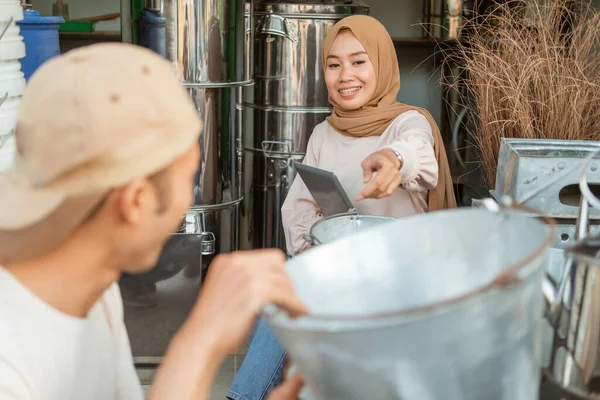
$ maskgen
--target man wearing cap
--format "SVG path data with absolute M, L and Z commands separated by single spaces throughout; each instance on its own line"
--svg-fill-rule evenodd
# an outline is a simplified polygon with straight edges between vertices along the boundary
M 126 44 L 101 44 L 78 49 L 48 61 L 32 76 L 20 105 L 16 134 L 17 156 L 13 167 L 0 176 L 0 400 L 74 400 L 141 399 L 143 394 L 133 366 L 117 281 L 122 273 L 140 273 L 153 267 L 166 240 L 179 224 L 190 203 L 193 192 L 192 182 L 200 157 L 197 141 L 202 126 L 198 114 L 167 62 L 147 49 Z M 153 384 L 150 399 L 206 399 L 223 358 L 243 343 L 254 324 L 254 318 L 266 301 L 277 303 L 295 315 L 305 312 L 283 268 L 284 256 L 277 251 L 260 251 L 223 255 L 215 259 L 197 304 L 171 343 Z M 290 396 L 301 384 L 296 379 L 274 396 Z

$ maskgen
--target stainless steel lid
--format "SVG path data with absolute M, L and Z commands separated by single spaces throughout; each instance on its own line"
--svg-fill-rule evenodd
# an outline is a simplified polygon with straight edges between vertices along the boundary
M 327 0 L 293 0 L 295 2 L 278 0 L 268 0 L 255 3 L 254 8 L 254 14 L 273 13 L 288 16 L 292 18 L 338 18 L 356 14 L 363 14 L 368 15 L 370 7 L 360 0 L 333 1 Z

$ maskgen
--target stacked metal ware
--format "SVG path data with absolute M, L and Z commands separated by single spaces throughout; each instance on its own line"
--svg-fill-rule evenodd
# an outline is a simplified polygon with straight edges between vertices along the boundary
M 324 81 L 321 60 L 322 43 L 330 28 L 340 19 L 353 14 L 368 14 L 370 8 L 360 1 L 335 2 L 323 0 L 285 2 L 274 0 L 260 1 L 255 2 L 253 11 L 254 33 L 254 85 L 253 94 L 248 93 L 244 103 L 244 133 L 242 138 L 244 158 L 244 199 L 241 246 L 245 248 L 260 248 L 277 247 L 285 249 L 285 240 L 282 227 L 280 210 L 294 177 L 293 161 L 303 161 L 308 141 L 314 127 L 325 119 L 331 110 Z
M 241 88 L 252 83 L 250 70 L 247 66 L 245 12 L 244 0 L 162 0 L 159 6 L 156 1 L 146 3 L 148 8 L 165 17 L 165 39 L 164 54 L 171 62 L 180 80 L 196 106 L 203 122 L 203 130 L 199 139 L 202 156 L 194 182 L 194 203 L 185 216 L 178 231 L 173 233 L 164 248 L 156 266 L 145 274 L 123 277 L 121 283 L 125 305 L 125 317 L 135 362 L 143 382 L 146 376 L 144 369 L 150 374 L 160 362 L 172 336 L 183 322 L 196 301 L 202 278 L 215 254 L 237 250 L 239 241 L 239 209 L 242 199 L 240 175 L 241 155 L 236 149 L 236 138 L 240 133 L 241 114 L 236 106 Z
M 546 375 L 542 389 L 548 399 L 587 399 L 600 376 L 600 363 L 597 355 L 599 326 L 597 322 L 598 294 L 596 268 L 587 268 L 586 263 L 573 263 L 573 259 L 565 255 L 565 251 L 585 236 L 598 234 L 600 224 L 600 209 L 588 206 L 579 189 L 580 180 L 584 175 L 591 192 L 597 196 L 600 183 L 600 159 L 585 160 L 593 153 L 600 150 L 600 142 L 506 138 L 501 141 L 495 187 L 491 192 L 493 198 L 499 202 L 506 195 L 523 207 L 535 212 L 534 216 L 542 215 L 552 217 L 556 222 L 556 229 L 548 264 L 550 282 L 544 285 L 542 290 L 551 303 L 551 312 L 544 318 L 541 365 Z M 480 206 L 484 202 L 476 200 L 473 206 Z
M 600 143 L 588 141 L 547 140 L 531 139 L 510 139 L 506 138 L 501 141 L 495 187 L 491 194 L 498 201 L 504 196 L 509 196 L 519 204 L 541 214 L 555 219 L 557 226 L 555 239 L 553 247 L 563 249 L 575 243 L 576 221 L 579 212 L 580 200 L 579 182 L 581 174 L 581 168 L 590 153 L 600 149 Z M 600 168 L 594 161 L 587 172 L 588 183 L 592 186 L 600 184 Z M 589 215 L 591 232 L 594 233 L 600 222 L 600 210 L 590 209 Z
M 166 36 L 176 44 L 168 43 L 167 52 L 176 56 L 174 62 L 179 78 L 194 102 L 204 123 L 204 127 L 199 143 L 203 156 L 195 180 L 194 205 L 189 212 L 199 221 L 198 228 L 214 244 L 213 248 L 216 253 L 232 251 L 238 249 L 239 225 L 239 208 L 242 198 L 241 184 L 238 172 L 239 163 L 236 148 L 236 138 L 241 121 L 236 108 L 236 97 L 240 88 L 252 83 L 250 72 L 246 65 L 246 32 L 244 0 L 226 0 L 218 2 L 208 2 L 204 0 L 178 0 L 176 13 L 166 12 L 168 18 L 176 17 L 175 21 L 167 19 L 167 28 L 175 29 L 176 35 L 169 31 Z M 205 269 L 208 262 L 203 262 Z

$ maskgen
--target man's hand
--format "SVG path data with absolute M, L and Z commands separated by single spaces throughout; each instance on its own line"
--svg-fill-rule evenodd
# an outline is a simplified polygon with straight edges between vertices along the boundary
M 265 304 L 274 303 L 284 308 L 292 315 L 306 314 L 307 309 L 296 296 L 291 281 L 285 271 L 285 254 L 278 250 L 257 250 L 217 256 L 211 264 L 207 279 L 202 288 L 200 298 L 190 316 L 189 322 L 198 326 L 220 356 L 225 357 L 244 344 L 255 324 L 255 320 Z
M 290 378 L 285 380 L 284 383 L 271 392 L 267 400 L 294 400 L 298 399 L 300 392 L 304 386 L 304 382 L 299 374 L 296 374 Z
M 369 183 L 357 197 L 357 202 L 369 198 L 381 199 L 391 195 L 398 187 L 402 181 L 399 171 L 401 167 L 400 161 L 394 152 L 389 149 L 383 149 L 372 154 L 364 159 L 361 165 L 363 170 L 363 179 L 364 183 Z M 374 171 L 377 175 L 372 180 Z

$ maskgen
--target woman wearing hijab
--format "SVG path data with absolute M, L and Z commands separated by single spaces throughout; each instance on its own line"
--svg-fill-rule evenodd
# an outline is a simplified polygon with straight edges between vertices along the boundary
M 452 182 L 443 142 L 434 119 L 426 110 L 397 102 L 396 97 L 400 87 L 400 76 L 396 52 L 392 41 L 384 26 L 371 16 L 350 16 L 338 22 L 331 30 L 324 41 L 322 58 L 325 80 L 333 112 L 325 121 L 315 127 L 308 144 L 304 164 L 331 171 L 336 174 L 345 190 L 354 201 L 358 214 L 400 217 L 436 210 L 456 207 Z M 243 364 L 227 397 L 234 400 L 261 400 L 281 381 L 285 353 L 265 323 L 260 321 Z M 309 245 L 304 238 L 314 223 L 324 217 L 301 179 L 295 179 L 282 208 L 283 223 L 288 253 L 293 254 L 306 250 Z

